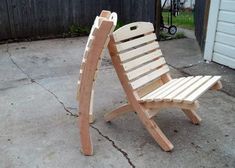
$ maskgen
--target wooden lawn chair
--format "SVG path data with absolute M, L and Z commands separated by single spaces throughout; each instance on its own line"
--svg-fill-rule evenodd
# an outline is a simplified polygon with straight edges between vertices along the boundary
M 92 155 L 93 151 L 89 131 L 89 123 L 93 122 L 94 118 L 92 113 L 93 109 L 93 104 L 94 86 L 97 73 L 101 60 L 103 49 L 107 47 L 109 40 L 109 34 L 112 33 L 116 25 L 117 17 L 116 13 L 112 13 L 112 15 L 110 11 L 102 11 L 100 15 L 101 16 L 97 16 L 91 29 L 85 49 L 82 62 L 80 69 L 80 78 L 78 82 L 77 97 L 78 102 L 79 100 L 79 115 L 80 135 L 82 151 L 85 155 Z
M 112 61 L 120 81 L 127 96 L 128 104 L 124 105 L 108 114 L 105 115 L 105 120 L 108 122 L 119 116 L 129 112 L 135 111 L 146 128 L 152 136 L 154 138 L 164 151 L 169 151 L 173 149 L 173 145 L 164 134 L 153 119 L 153 118 L 161 109 L 170 107 L 179 108 L 183 111 L 193 124 L 199 124 L 201 118 L 196 114 L 199 104 L 197 100 L 203 93 L 209 89 L 217 90 L 222 88 L 222 85 L 220 81 L 221 76 L 195 76 L 183 77 L 175 79 L 171 78 L 168 67 L 160 49 L 154 32 L 154 28 L 152 24 L 147 22 L 136 22 L 124 26 L 115 31 L 110 37 L 110 41 L 108 46 Z

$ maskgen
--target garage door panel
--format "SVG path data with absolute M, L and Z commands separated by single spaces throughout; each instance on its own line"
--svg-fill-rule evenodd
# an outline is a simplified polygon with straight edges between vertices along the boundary
M 225 21 L 231 23 L 235 23 L 235 12 L 229 11 L 220 11 L 219 14 L 218 20 L 221 21 Z
M 233 0 L 223 0 L 221 1 L 221 5 L 220 9 L 223 10 L 231 11 L 235 11 L 235 1 Z
M 235 35 L 228 34 L 220 32 L 217 32 L 216 34 L 215 41 L 218 42 L 225 44 L 230 45 L 234 47 L 235 47 Z
M 234 69 L 235 69 L 235 59 L 231 58 L 216 52 L 214 52 L 213 55 L 213 61 L 214 61 L 221 64 L 228 66 Z
M 223 55 L 230 57 L 231 59 L 235 59 L 235 47 L 234 47 L 227 45 L 217 42 L 215 42 L 214 49 L 214 51 L 222 54 Z
M 217 31 L 233 35 L 235 35 L 235 24 L 226 22 L 219 21 L 219 23 L 218 21 Z

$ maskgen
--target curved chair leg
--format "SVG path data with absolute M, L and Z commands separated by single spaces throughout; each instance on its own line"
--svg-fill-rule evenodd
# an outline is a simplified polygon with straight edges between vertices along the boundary
M 104 117 L 106 122 L 108 122 L 122 115 L 128 113 L 126 112 L 130 112 L 134 110 L 133 109 L 131 105 L 130 104 L 126 104 L 114 110 L 113 111 L 106 114 L 105 115 Z
M 91 94 L 90 105 L 89 118 L 89 123 L 91 124 L 95 122 L 95 118 L 93 114 L 93 109 L 94 95 L 94 89 L 93 87 Z
M 168 139 L 158 126 L 154 120 L 149 118 L 148 117 L 147 113 L 148 113 L 147 109 L 146 109 L 142 107 L 142 112 L 137 112 L 138 115 L 140 119 L 145 126 L 148 131 L 164 151 L 170 151 L 172 150 L 174 146 L 173 145 Z
M 196 125 L 200 123 L 202 119 L 199 117 L 195 110 L 183 109 L 182 110 L 185 114 L 191 121 L 192 123 Z
M 87 113 L 83 112 L 80 112 L 79 117 L 80 133 L 81 145 L 82 151 L 84 155 L 92 155 L 93 153 L 93 148 L 90 135 L 89 126 L 90 125 L 89 122 L 89 115 L 87 111 Z

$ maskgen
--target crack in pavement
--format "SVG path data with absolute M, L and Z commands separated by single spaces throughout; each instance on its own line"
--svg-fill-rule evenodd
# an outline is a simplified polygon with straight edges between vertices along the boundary
M 127 160 L 131 167 L 134 168 L 136 167 L 132 162 L 129 157 L 127 153 L 128 152 L 126 152 L 115 144 L 114 140 L 110 139 L 109 137 L 105 135 L 96 127 L 92 125 L 90 125 L 90 127 L 97 131 L 99 135 L 100 135 L 110 142 L 111 142 L 113 147 L 119 151 Z
M 8 53 L 9 58 L 14 65 L 24 74 L 26 75 L 29 80 L 33 83 L 35 83 L 42 88 L 51 94 L 63 107 L 66 112 L 71 116 L 78 117 L 78 115 L 73 113 L 69 110 L 67 109 L 69 108 L 66 108 L 65 104 L 59 99 L 57 95 L 38 82 L 34 79 L 28 74 L 16 63 L 12 57 L 11 53 L 9 51 L 9 46 L 7 42 L 7 48 L 6 52 Z
M 24 74 L 28 77 L 27 78 L 32 82 L 30 83 L 35 83 L 42 88 L 48 92 L 62 105 L 64 109 L 69 115 L 78 118 L 76 117 L 80 117 L 76 114 L 72 113 L 69 109 L 69 107 L 67 108 L 63 102 L 59 99 L 57 95 L 38 82 L 34 79 L 28 74 L 16 63 L 12 57 L 11 53 L 9 51 L 9 47 L 7 42 L 7 51 L 9 58 L 14 65 Z M 97 131 L 99 135 L 100 135 L 113 144 L 111 145 L 125 157 L 123 158 L 126 158 L 129 164 L 132 168 L 133 168 L 137 167 L 133 164 L 128 156 L 127 152 L 126 152 L 119 147 L 115 144 L 114 140 L 110 139 L 109 137 L 105 135 L 96 127 L 92 125 L 90 125 L 91 128 Z

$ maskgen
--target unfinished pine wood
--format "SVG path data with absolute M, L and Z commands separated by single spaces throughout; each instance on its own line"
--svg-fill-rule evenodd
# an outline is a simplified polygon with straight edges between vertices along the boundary
M 202 119 L 199 117 L 195 110 L 191 109 L 182 109 L 182 110 L 185 114 L 191 121 L 192 123 L 196 125 L 200 123 Z
M 162 93 L 154 94 L 154 101 L 159 101 L 163 100 L 165 96 L 176 90 L 177 90 L 178 86 L 179 87 L 194 77 L 186 77 L 188 78 L 184 78 L 183 80 L 180 80 L 175 84 L 171 87 L 166 90 L 165 89 Z
M 170 108 L 168 107 L 173 108 L 181 108 L 188 109 L 197 110 L 199 107 L 199 102 L 197 101 L 193 102 L 195 103 L 190 104 L 182 102 L 178 103 L 179 102 L 167 102 L 162 101 L 158 102 L 139 102 L 142 103 L 146 108 L 151 109 L 155 109 Z
M 204 93 L 214 85 L 217 81 L 221 79 L 221 76 L 215 76 L 211 78 L 208 81 L 202 85 L 187 97 L 184 101 L 188 103 L 192 103 L 193 102 Z
M 132 59 L 146 53 L 157 49 L 158 47 L 159 49 L 159 45 L 158 42 L 154 41 L 155 42 L 149 43 L 146 45 L 136 48 L 133 49 L 129 51 L 127 51 L 123 53 L 121 53 L 119 54 L 121 61 L 125 61 L 129 59 Z
M 138 68 L 127 73 L 127 75 L 130 81 L 131 80 L 137 78 L 137 77 L 142 75 L 155 69 L 156 69 L 161 66 L 165 64 L 166 63 L 164 58 L 162 56 L 161 58 L 152 62 L 146 64 Z
M 181 93 L 175 97 L 173 99 L 174 102 L 180 102 L 184 100 L 184 98 L 185 98 L 189 95 L 204 83 L 207 81 L 212 77 L 210 76 L 205 76 L 203 77 L 190 86 Z
M 136 111 L 138 116 L 149 132 L 152 136 L 162 148 L 163 150 L 168 151 L 172 150 L 173 149 L 173 145 L 172 144 L 163 133 L 155 122 L 154 120 L 148 118 L 148 110 L 136 100 L 140 99 L 139 98 L 136 91 L 133 91 L 131 86 L 129 85 L 129 81 L 126 75 L 124 75 L 125 71 L 122 65 L 121 66 L 121 61 L 119 57 L 117 57 L 117 50 L 115 46 L 115 42 L 113 36 L 110 36 L 110 42 L 108 46 L 110 55 L 111 55 L 112 61 L 116 71 L 119 79 L 127 95 L 128 102 L 131 104 L 134 110 L 135 111 Z
M 214 85 L 214 86 L 211 87 L 211 89 L 216 91 L 222 89 L 222 85 L 221 81 L 217 81 Z
M 155 59 L 159 58 L 162 54 L 161 50 L 156 50 L 154 51 L 149 53 L 133 60 L 127 62 L 122 64 L 125 70 L 126 71 L 127 71 L 134 68 L 139 66 L 147 62 L 152 61 Z
M 132 110 L 134 110 L 132 106 L 130 104 L 126 104 L 114 110 L 113 111 L 106 114 L 105 115 L 104 117 L 106 122 L 108 122 L 118 117 L 127 113 L 128 112 L 135 112 Z
M 162 75 L 168 72 L 169 70 L 168 66 L 166 65 L 164 65 L 164 66 L 144 76 L 132 82 L 131 83 L 131 87 L 132 85 L 133 89 L 136 89 L 146 84 L 155 79 L 160 77 Z
M 154 90 L 163 85 L 163 81 L 162 83 L 161 79 L 157 79 L 149 83 L 143 87 L 139 88 L 136 90 L 138 95 L 139 95 L 140 98 L 144 96 L 145 96 L 150 93 Z
M 135 37 L 141 35 L 153 32 L 154 31 L 154 27 L 153 27 L 152 23 L 140 22 L 134 22 L 136 23 L 131 23 L 120 28 L 113 33 L 113 36 L 115 40 L 115 42 L 118 42 Z
M 173 108 L 180 108 L 192 122 L 194 124 L 199 124 L 201 118 L 197 115 L 196 111 L 199 107 L 199 103 L 196 99 L 208 89 L 217 89 L 221 88 L 219 79 L 220 77 L 203 76 L 189 77 L 183 77 L 176 79 L 172 79 L 169 72 L 169 68 L 166 64 L 158 45 L 152 35 L 152 27 L 147 23 L 141 22 L 141 26 L 138 22 L 126 25 L 113 33 L 113 36 L 110 36 L 110 42 L 108 46 L 112 61 L 123 88 L 127 96 L 128 104 L 121 107 L 106 115 L 106 121 L 109 121 L 130 111 L 135 111 L 141 121 L 152 136 L 161 147 L 163 150 L 168 151 L 172 150 L 173 146 L 157 125 L 153 118 L 161 109 L 170 107 Z
M 153 101 L 155 97 L 155 95 L 160 94 L 167 90 L 176 84 L 185 79 L 183 76 L 182 78 L 176 79 L 174 79 L 168 82 L 154 91 L 142 98 L 140 98 L 144 101 Z
M 79 97 L 78 102 L 79 100 L 79 119 L 80 135 L 82 152 L 86 155 L 93 155 L 93 149 L 90 135 L 89 130 L 89 123 L 93 121 L 93 108 L 94 84 L 97 67 L 99 63 L 103 49 L 107 43 L 108 37 L 116 23 L 111 20 L 110 12 L 104 12 L 100 14 L 106 17 L 98 17 L 95 21 L 93 28 L 90 33 L 87 44 L 85 50 L 81 68 L 80 73 L 80 78 Z
M 142 37 L 138 38 L 125 42 L 121 43 L 116 45 L 118 52 L 120 52 L 124 50 L 129 49 L 133 47 L 134 47 L 147 43 L 152 42 L 156 40 L 156 35 L 153 33 L 146 35 Z
M 190 78 L 192 79 L 188 81 L 181 86 L 176 89 L 176 90 L 172 92 L 168 95 L 165 97 L 164 98 L 165 101 L 172 101 L 172 99 L 186 89 L 194 83 L 201 78 L 203 77 L 201 76 L 197 76 L 193 78 Z

